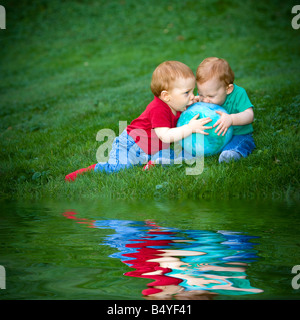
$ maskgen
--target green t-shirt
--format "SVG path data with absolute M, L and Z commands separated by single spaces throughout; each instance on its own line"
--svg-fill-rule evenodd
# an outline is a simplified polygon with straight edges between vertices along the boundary
M 222 107 L 230 114 L 240 113 L 253 106 L 245 90 L 245 89 L 234 84 L 234 89 L 227 97 Z M 248 134 L 253 132 L 253 128 L 251 123 L 246 125 L 238 126 L 233 126 L 233 134 L 235 135 L 239 135 Z

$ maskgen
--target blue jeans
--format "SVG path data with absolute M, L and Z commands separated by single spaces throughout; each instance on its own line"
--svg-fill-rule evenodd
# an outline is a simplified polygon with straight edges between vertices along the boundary
M 115 138 L 109 156 L 109 160 L 106 162 L 100 162 L 96 165 L 94 170 L 97 171 L 110 173 L 117 172 L 121 170 L 126 168 L 130 168 L 136 165 L 140 165 L 145 164 L 150 160 L 154 161 L 160 164 L 173 164 L 175 159 L 184 159 L 183 154 L 181 154 L 181 157 L 177 158 L 175 156 L 174 150 L 169 148 L 161 150 L 153 155 L 149 155 L 144 152 L 135 142 L 132 137 L 128 135 L 125 129 L 121 134 L 121 135 Z M 191 156 L 186 153 L 185 158 L 189 159 Z
M 254 139 L 253 138 L 252 134 L 247 134 L 245 135 L 234 135 L 227 145 L 223 148 L 221 153 L 226 150 L 230 150 L 238 152 L 241 156 L 246 157 L 252 152 L 255 147 Z

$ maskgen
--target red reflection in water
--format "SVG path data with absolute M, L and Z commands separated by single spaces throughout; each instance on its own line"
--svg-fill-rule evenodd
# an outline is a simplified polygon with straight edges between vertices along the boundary
M 75 215 L 77 215 L 77 213 L 73 211 L 68 211 L 70 212 L 64 212 L 63 214 L 66 218 L 76 220 L 77 223 L 81 224 L 85 224 L 90 228 L 95 228 L 94 224 L 95 220 L 90 220 L 83 218 L 79 218 Z
M 163 256 L 166 251 L 148 247 L 166 247 L 171 245 L 175 241 L 169 240 L 152 240 L 150 235 L 171 235 L 175 233 L 169 232 L 157 231 L 160 229 L 155 229 L 147 231 L 148 236 L 142 237 L 142 239 L 131 239 L 130 241 L 134 242 L 137 241 L 137 243 L 126 244 L 126 247 L 131 248 L 138 248 L 137 252 L 127 254 L 123 254 L 123 256 L 133 258 L 132 260 L 127 260 L 122 262 L 130 265 L 130 267 L 135 268 L 135 271 L 126 272 L 124 275 L 134 277 L 154 279 L 155 281 L 148 284 L 149 287 L 157 287 L 155 288 L 149 288 L 142 291 L 142 295 L 149 295 L 164 291 L 162 288 L 156 288 L 159 286 L 172 286 L 170 285 L 178 286 L 183 280 L 169 276 L 164 275 L 173 270 L 169 268 L 162 267 L 158 261 L 150 261 Z M 146 221 L 146 225 L 152 226 L 158 228 L 160 228 L 153 223 L 154 222 Z

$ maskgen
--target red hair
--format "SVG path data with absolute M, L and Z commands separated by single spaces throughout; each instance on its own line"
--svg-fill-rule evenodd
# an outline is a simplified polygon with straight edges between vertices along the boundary
M 191 78 L 195 78 L 193 71 L 185 64 L 178 61 L 165 61 L 158 66 L 154 71 L 152 77 L 151 86 L 151 90 L 155 96 L 159 97 L 163 90 L 171 90 L 174 82 L 176 80 L 179 78 L 185 78 L 183 79 Z
M 231 68 L 228 62 L 224 59 L 219 58 L 215 57 L 210 57 L 203 60 L 198 67 L 196 73 L 196 79 L 197 83 L 201 84 L 209 80 L 214 77 L 216 77 L 221 81 L 227 86 L 230 84 L 233 84 L 234 80 L 234 73 Z

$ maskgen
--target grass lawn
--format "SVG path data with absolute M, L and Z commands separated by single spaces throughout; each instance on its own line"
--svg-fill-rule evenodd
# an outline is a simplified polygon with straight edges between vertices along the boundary
M 164 1 L 153 0 L 69 1 L 42 0 L 36 1 L 8 0 L 1 3 L 6 9 L 6 30 L 0 30 L 1 55 L 0 66 L 0 112 L 1 158 L 0 172 L 1 186 L 0 197 L 5 199 L 66 198 L 96 198 L 103 197 L 129 199 L 139 198 L 160 199 L 211 198 L 258 198 L 299 200 L 299 171 L 300 43 L 300 29 L 294 30 L 291 25 L 293 1 L 226 1 L 211 0 L 197 1 L 182 0 Z M 185 174 L 186 165 L 163 168 L 157 166 L 146 173 L 138 167 L 111 175 L 90 173 L 80 177 L 73 183 L 65 183 L 64 178 L 66 174 L 97 162 L 96 153 L 101 143 L 96 140 L 97 131 L 106 127 L 118 133 L 119 120 L 130 122 L 139 115 L 153 98 L 150 88 L 151 75 L 157 65 L 166 60 L 178 60 L 187 64 L 195 71 L 199 63 L 208 56 L 217 56 L 227 59 L 235 72 L 237 85 L 244 87 L 255 107 L 254 136 L 257 148 L 249 157 L 237 162 L 219 165 L 217 155 L 205 158 L 203 174 L 193 176 Z

